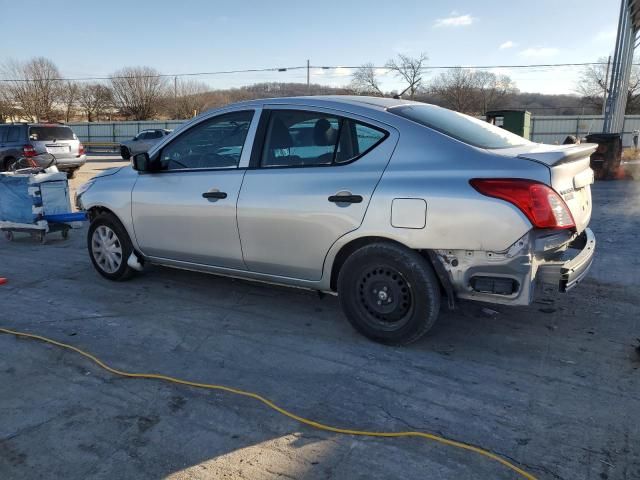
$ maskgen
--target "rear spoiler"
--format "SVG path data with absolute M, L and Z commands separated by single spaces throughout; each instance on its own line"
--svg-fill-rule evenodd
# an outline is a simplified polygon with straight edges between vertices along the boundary
M 532 160 L 549 166 L 553 166 L 565 163 L 568 163 L 588 157 L 597 149 L 598 145 L 593 143 L 584 143 L 586 144 L 572 145 L 560 145 L 552 150 L 541 152 L 531 152 L 518 155 L 518 158 Z

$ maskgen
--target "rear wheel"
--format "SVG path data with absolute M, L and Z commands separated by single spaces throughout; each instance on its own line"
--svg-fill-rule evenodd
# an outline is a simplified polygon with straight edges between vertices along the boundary
M 98 215 L 92 222 L 89 228 L 87 240 L 89 253 L 92 262 L 98 273 L 109 280 L 120 281 L 129 279 L 136 272 L 126 263 L 133 250 L 132 243 L 125 229 L 117 218 L 113 214 L 107 213 Z
M 121 146 L 120 151 L 121 149 L 121 157 L 125 160 L 129 160 L 131 156 L 130 150 L 125 146 Z
M 75 176 L 78 169 L 76 167 L 75 169 L 71 169 L 66 172 L 68 180 L 69 179 L 73 179 Z
M 432 327 L 438 316 L 440 305 L 440 290 L 438 281 L 429 262 L 417 252 L 393 243 L 376 243 L 364 247 L 356 251 L 348 257 L 340 271 L 338 279 L 338 292 L 342 307 L 349 321 L 359 332 L 376 341 L 387 344 L 398 345 L 408 344 L 417 340 Z

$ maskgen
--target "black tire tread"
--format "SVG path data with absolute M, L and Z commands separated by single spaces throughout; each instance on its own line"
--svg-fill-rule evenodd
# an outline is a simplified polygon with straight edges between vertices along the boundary
M 338 278 L 338 291 L 342 308 L 350 322 L 359 332 L 372 339 L 379 342 L 392 345 L 405 345 L 415 342 L 429 331 L 437 319 L 439 313 L 441 296 L 440 285 L 435 273 L 429 261 L 418 252 L 393 242 L 377 242 L 362 247 L 351 254 L 341 267 Z M 413 313 L 412 328 L 398 336 L 386 336 L 373 334 L 357 322 L 350 312 L 353 308 L 349 305 L 350 299 L 343 293 L 349 291 L 349 272 L 357 267 L 363 262 L 369 262 L 377 258 L 384 258 L 402 267 L 404 275 L 413 282 L 413 294 L 425 302 L 418 302 L 418 306 L 426 307 Z

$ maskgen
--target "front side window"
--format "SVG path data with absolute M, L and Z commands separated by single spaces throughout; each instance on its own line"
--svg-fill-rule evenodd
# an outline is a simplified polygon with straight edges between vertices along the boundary
M 162 149 L 159 159 L 161 170 L 167 170 L 214 168 L 229 168 L 238 166 L 246 138 L 253 115 L 253 111 L 240 111 L 221 115 L 202 122 L 187 130 Z
M 307 166 L 321 166 L 348 162 L 362 155 L 378 144 L 386 137 L 386 133 L 376 128 L 346 118 L 329 115 L 324 113 L 294 110 L 275 110 L 271 112 L 265 139 L 261 163 L 263 167 Z
M 473 146 L 486 149 L 508 148 L 533 143 L 504 129 L 461 113 L 432 105 L 423 105 L 408 105 L 395 107 L 388 109 L 389 112 L 409 119 Z
M 163 136 L 162 131 L 157 130 L 155 131 L 149 132 L 147 139 L 157 139 L 162 137 Z

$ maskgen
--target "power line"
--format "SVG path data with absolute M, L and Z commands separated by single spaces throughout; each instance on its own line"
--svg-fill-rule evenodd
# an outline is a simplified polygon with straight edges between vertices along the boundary
M 194 77 L 197 76 L 208 76 L 247 73 L 274 72 L 284 72 L 297 70 L 310 69 L 335 70 L 336 69 L 359 69 L 363 66 L 349 66 L 337 65 L 333 66 L 321 65 L 317 66 L 305 65 L 301 66 L 276 67 L 230 70 L 225 70 L 205 72 L 174 73 L 146 75 L 125 75 L 103 76 L 72 77 L 41 79 L 39 80 L 60 81 L 90 81 L 134 78 Z M 515 69 L 538 68 L 571 67 L 581 67 L 599 65 L 606 65 L 606 62 L 584 62 L 582 63 L 531 64 L 517 65 L 497 65 L 447 66 L 438 65 L 436 66 L 423 66 L 421 70 L 426 71 L 431 70 L 454 69 L 458 68 L 467 69 L 489 70 L 490 69 Z M 9 79 L 3 78 L 0 82 L 30 82 L 35 80 L 27 79 Z M 391 70 L 386 66 L 370 67 L 381 70 Z
M 38 80 L 61 81 L 78 81 L 101 80 L 137 78 L 153 78 L 174 77 L 205 76 L 231 74 L 244 73 L 271 72 L 283 72 L 295 70 L 306 69 L 306 66 L 294 66 L 290 67 L 275 67 L 256 69 L 226 70 L 207 72 L 175 73 L 165 74 L 141 75 L 123 75 L 103 76 L 64 78 L 56 78 L 40 79 Z M 0 82 L 29 82 L 35 80 L 27 79 L 0 79 Z

